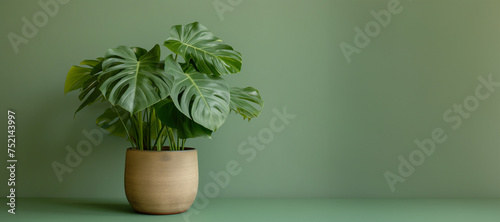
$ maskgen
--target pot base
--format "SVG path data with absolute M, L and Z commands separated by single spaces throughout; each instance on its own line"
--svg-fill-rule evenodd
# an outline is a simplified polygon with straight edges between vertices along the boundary
M 187 211 L 188 210 L 184 210 L 184 211 L 169 213 L 151 213 L 145 212 L 135 211 L 138 213 L 152 215 L 170 215 L 183 213 Z

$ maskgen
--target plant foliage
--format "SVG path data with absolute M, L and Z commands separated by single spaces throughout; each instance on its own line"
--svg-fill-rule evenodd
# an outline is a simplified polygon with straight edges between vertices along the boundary
M 176 25 L 171 28 L 169 37 L 163 44 L 174 53 L 161 60 L 160 46 L 156 45 L 150 50 L 138 47 L 119 46 L 108 50 L 103 56 L 90 60 L 84 60 L 78 65 L 71 67 L 67 75 L 63 92 L 79 91 L 79 98 L 81 102 L 75 113 L 96 102 L 108 102 L 109 106 L 96 120 L 96 124 L 114 135 L 127 138 L 132 147 L 142 150 L 161 150 L 167 142 L 172 150 L 183 150 L 186 139 L 197 137 L 210 137 L 225 121 L 231 110 L 249 120 L 259 115 L 264 103 L 258 91 L 251 87 L 241 88 L 229 87 L 223 75 L 240 73 L 242 62 L 241 54 L 225 43 L 197 21 L 186 25 Z M 178 56 L 183 58 L 183 62 L 177 60 Z

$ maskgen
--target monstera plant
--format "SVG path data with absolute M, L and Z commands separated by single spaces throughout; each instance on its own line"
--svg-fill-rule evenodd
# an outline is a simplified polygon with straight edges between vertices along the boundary
M 110 106 L 96 120 L 97 125 L 115 135 L 125 137 L 130 143 L 131 148 L 126 151 L 184 151 L 186 139 L 197 137 L 211 137 L 212 133 L 222 126 L 231 111 L 240 115 L 245 119 L 251 119 L 258 116 L 263 106 L 263 101 L 258 91 L 251 87 L 229 87 L 223 76 L 239 73 L 242 65 L 241 54 L 225 43 L 199 23 L 173 26 L 170 31 L 170 36 L 163 44 L 173 53 L 162 59 L 160 52 L 160 46 L 156 45 L 149 50 L 138 47 L 121 46 L 107 50 L 103 57 L 82 61 L 79 65 L 71 67 L 67 75 L 64 89 L 66 93 L 77 90 L 81 103 L 74 115 L 87 106 L 99 102 L 106 102 Z M 148 213 L 170 213 L 180 212 L 180 206 L 175 210 L 152 211 Z M 130 202 L 135 209 L 141 212 L 149 212 L 134 206 L 133 202 L 139 202 L 131 199 L 126 191 Z M 147 161 L 144 156 L 142 162 Z M 127 152 L 127 162 L 129 157 Z
M 122 46 L 110 49 L 101 57 L 91 60 L 84 60 L 77 66 L 72 66 L 68 73 L 65 84 L 65 93 L 76 90 L 80 93 L 79 98 L 82 102 L 75 113 L 83 108 L 96 102 L 109 102 L 110 107 L 97 119 L 97 125 L 115 135 L 125 137 L 131 142 L 131 146 L 141 150 L 160 150 L 167 140 L 172 150 L 183 150 L 186 138 L 201 137 L 208 137 L 224 123 L 231 110 L 248 119 L 258 116 L 264 104 L 258 91 L 251 87 L 242 88 L 229 86 L 222 76 L 239 73 L 243 62 L 241 54 L 223 42 L 199 23 L 195 22 L 184 26 L 178 25 L 171 28 L 169 38 L 162 44 L 174 53 L 161 60 L 160 46 L 156 45 L 149 51 L 143 48 Z

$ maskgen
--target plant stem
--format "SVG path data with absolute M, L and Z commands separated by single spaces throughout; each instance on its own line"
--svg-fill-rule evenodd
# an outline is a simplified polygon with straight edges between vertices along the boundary
M 113 107 L 121 122 L 126 132 L 129 139 L 130 139 L 129 141 L 131 145 L 131 149 L 132 147 L 133 149 L 134 145 L 132 142 L 133 139 L 132 139 L 130 134 L 127 128 L 127 127 L 124 122 L 122 118 L 121 117 L 121 116 L 116 109 L 116 107 L 115 106 L 111 106 Z
M 147 140 L 149 134 L 148 133 L 148 112 L 149 111 L 145 110 L 143 112 L 143 124 L 144 128 L 143 135 L 143 142 L 144 148 L 145 150 L 149 150 L 151 148 L 147 145 L 149 144 L 148 139 Z
M 163 125 L 161 129 L 158 133 L 158 134 L 157 138 L 153 147 L 156 146 L 157 146 L 157 150 L 160 151 L 161 151 L 161 148 L 162 144 L 159 144 L 158 143 L 159 140 L 161 140 L 161 134 L 163 131 L 165 127 L 165 125 Z M 158 144 L 158 146 L 156 145 Z
M 157 146 L 158 151 L 161 151 L 164 143 L 163 136 L 164 138 L 164 132 L 163 130 L 165 129 L 165 125 L 164 124 L 163 126 L 160 121 L 158 121 L 158 127 L 159 129 L 161 124 L 162 125 L 160 130 L 159 130 L 157 138 L 158 141 L 160 141 L 160 144 L 159 142 Z
M 138 143 L 139 137 L 138 133 L 137 120 L 135 119 L 135 115 L 130 115 L 131 125 L 134 130 L 135 128 L 135 134 L 136 138 L 134 142 L 137 149 L 138 147 L 139 149 L 139 141 Z
M 170 147 L 170 151 L 176 150 L 175 149 L 175 145 L 172 139 L 171 138 L 170 134 L 170 130 L 168 127 L 167 131 L 168 129 L 168 137 L 167 137 L 169 140 Z
M 152 135 L 151 137 L 152 133 L 151 134 L 152 130 L 151 131 L 152 124 L 152 118 L 151 120 L 152 114 L 152 109 L 148 108 L 145 110 L 149 110 L 148 115 L 149 113 L 148 120 L 148 134 L 146 135 L 148 147 L 148 149 L 152 150 L 153 148 L 152 146 L 151 148 L 151 143 Z
M 168 135 L 165 135 L 163 140 L 161 144 L 161 146 L 163 146 L 168 138 Z M 168 132 L 163 132 L 166 133 Z M 167 131 L 168 131 L 168 130 L 167 129 Z
M 138 124 L 138 132 L 139 136 L 138 140 L 139 142 L 140 150 L 143 150 L 144 148 L 143 144 L 144 146 L 143 129 L 142 112 L 143 111 L 139 111 L 137 114 L 138 118 L 137 120 Z
M 177 135 L 177 142 L 178 150 L 180 150 L 180 144 L 181 146 L 180 142 L 180 139 Z
M 182 139 L 182 150 L 184 150 L 185 144 L 186 139 Z
M 143 145 L 145 150 L 148 150 L 148 141 L 146 140 L 148 133 L 148 120 L 147 109 L 145 109 L 142 114 L 142 119 L 144 128 L 143 135 Z
M 175 140 L 172 128 L 168 127 L 168 129 L 170 144 L 171 150 L 177 150 L 177 147 L 175 143 Z

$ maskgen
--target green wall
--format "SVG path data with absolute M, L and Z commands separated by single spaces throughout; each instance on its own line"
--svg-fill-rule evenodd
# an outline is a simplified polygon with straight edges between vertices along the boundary
M 241 74 L 229 77 L 230 84 L 241 86 L 251 85 L 259 89 L 266 103 L 260 117 L 248 122 L 233 114 L 211 140 L 199 139 L 188 140 L 188 145 L 199 149 L 200 193 L 209 184 L 215 182 L 209 174 L 224 171 L 227 163 L 236 161 L 241 166 L 241 173 L 231 177 L 228 186 L 219 189 L 218 197 L 500 197 L 500 87 L 494 86 L 479 88 L 479 100 L 475 89 L 491 74 L 494 81 L 500 81 L 500 1 L 401 1 L 399 6 L 389 0 L 365 1 L 327 1 L 243 0 L 232 6 L 225 0 L 219 0 L 227 7 L 221 20 L 212 1 L 178 0 L 173 1 L 91 0 L 73 0 L 61 6 L 26 44 L 20 44 L 16 54 L 7 33 L 22 35 L 23 16 L 30 20 L 42 10 L 37 1 L 0 1 L 0 59 L 2 66 L 0 94 L 3 118 L 0 122 L 1 135 L 7 136 L 7 108 L 16 111 L 17 143 L 17 195 L 23 197 L 51 197 L 124 198 L 123 179 L 125 150 L 128 144 L 125 140 L 106 135 L 71 173 L 64 174 L 60 183 L 50 164 L 57 162 L 64 164 L 68 146 L 74 149 L 83 141 L 89 140 L 82 131 L 96 132 L 95 120 L 105 106 L 93 106 L 72 118 L 78 103 L 76 93 L 63 94 L 63 87 L 68 67 L 84 59 L 103 55 L 106 49 L 120 45 L 135 45 L 148 48 L 165 40 L 172 25 L 200 21 L 219 37 L 242 53 L 244 62 Z M 359 52 L 351 55 L 348 63 L 340 47 L 343 42 L 355 47 L 355 26 L 363 29 L 377 21 L 369 12 L 389 9 L 393 11 L 390 22 L 371 37 L 367 45 L 365 39 L 359 37 Z M 414 141 L 433 137 L 438 141 L 433 154 L 422 156 Z M 398 168 L 401 163 L 399 156 L 413 161 L 403 174 L 414 168 L 411 175 L 399 175 Z M 247 144 L 250 136 L 265 144 L 258 150 Z M 292 117 L 283 122 L 272 110 L 283 112 L 284 108 Z M 385 177 L 385 172 L 391 172 L 395 189 L 393 193 Z M 7 182 L 0 182 L 0 192 L 7 193 Z M 0 171 L 0 179 L 7 181 L 7 172 L 5 168 Z M 465 102 L 461 115 L 454 107 Z M 1 159 L 8 159 L 4 150 Z M 163 56 L 169 52 L 163 47 Z

